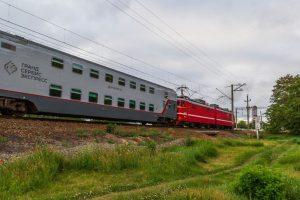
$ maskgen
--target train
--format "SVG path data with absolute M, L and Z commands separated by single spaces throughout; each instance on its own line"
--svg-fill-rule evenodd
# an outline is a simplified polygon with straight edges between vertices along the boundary
M 180 126 L 186 125 L 228 128 L 233 127 L 232 115 L 229 111 L 222 109 L 215 105 L 208 105 L 202 102 L 198 102 L 187 97 L 178 96 L 175 90 L 143 79 L 99 64 L 70 54 L 16 35 L 0 30 L 0 113 L 3 115 L 15 115 L 34 114 L 91 118 L 134 122 L 138 122 L 143 124 L 150 123 L 157 123 Z

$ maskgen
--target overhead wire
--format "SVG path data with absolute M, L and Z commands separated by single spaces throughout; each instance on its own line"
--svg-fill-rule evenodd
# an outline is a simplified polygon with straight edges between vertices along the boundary
M 45 19 L 31 13 L 15 6 L 8 3 L 2 0 L 0 0 L 0 2 L 1 2 L 10 6 L 22 12 L 32 16 L 48 23 L 61 29 L 65 31 L 73 34 L 79 37 L 94 43 L 105 48 L 106 48 L 119 54 L 125 56 L 134 60 L 142 63 L 146 65 L 151 66 L 156 69 L 156 67 L 146 62 L 128 55 L 124 53 L 107 46 L 95 41 L 90 39 L 75 32 L 67 29 L 63 27 L 49 21 Z M 185 78 L 179 76 L 173 73 L 169 72 L 165 70 L 161 70 L 162 69 L 157 68 L 158 69 L 162 71 L 166 72 L 172 75 L 180 78 L 185 79 Z M 199 93 L 201 92 L 196 92 L 199 94 L 207 98 L 216 99 L 203 94 Z M 137 71 L 141 73 L 145 74 L 145 72 L 138 70 L 134 69 L 131 67 L 132 70 Z M 122 63 L 118 63 L 119 65 L 123 65 Z M 176 85 L 174 84 L 172 83 L 172 85 Z M 116 63 L 114 60 L 113 62 Z M 158 79 L 162 80 L 161 78 Z M 162 81 L 166 82 L 165 80 Z M 110 61 L 111 63 L 112 61 L 112 60 Z M 178 86 L 177 83 L 176 86 Z M 168 82 L 170 83 L 169 80 Z M 148 75 L 150 75 L 149 73 Z M 193 82 L 192 80 L 191 82 Z
M 154 78 L 162 81 L 166 83 L 168 83 L 174 86 L 178 87 L 179 85 L 163 79 L 159 77 L 153 76 L 153 75 L 136 69 L 130 66 L 124 64 L 105 57 L 83 49 L 75 46 L 71 44 L 65 42 L 52 37 L 39 32 L 28 28 L 10 21 L 4 19 L 0 17 L 0 20 L 5 21 L 5 22 L 21 28 L 32 32 L 37 34 L 55 41 L 59 42 L 68 46 L 79 50 L 93 55 L 99 57 L 100 57 L 109 61 L 125 67 L 143 74 L 150 76 Z
M 188 52 L 180 47 L 177 46 L 174 42 L 167 39 L 156 32 L 154 31 L 145 24 L 133 16 L 131 15 L 119 6 L 109 0 L 104 0 L 120 11 L 129 17 L 137 23 L 144 27 L 145 29 L 149 31 L 153 34 L 167 42 L 176 49 L 180 52 L 189 57 L 191 56 L 192 59 L 202 66 L 206 70 L 210 73 L 211 73 L 215 74 L 217 79 L 222 78 L 222 73 L 217 71 L 217 69 L 212 69 L 205 66 L 199 58 L 192 55 Z M 228 79 L 223 77 L 223 80 L 225 80 L 228 82 L 230 82 L 230 80 Z
M 68 29 L 50 21 L 43 18 L 39 16 L 20 8 L 2 0 L 0 0 L 0 2 L 9 6 L 19 11 L 27 14 L 33 17 L 52 25 L 56 27 L 72 34 L 78 37 L 93 43 L 95 44 L 118 54 L 126 57 L 130 59 L 143 64 L 151 68 L 162 71 L 169 74 L 173 76 L 189 82 L 193 83 L 195 82 L 191 80 L 168 71 L 155 66 L 154 65 L 135 57 L 128 55 L 125 53 L 108 46 L 101 43 L 97 41 L 93 40 L 74 31 Z
M 222 68 L 222 70 L 226 71 L 229 74 L 237 78 L 238 78 L 236 75 L 227 70 L 217 61 L 209 56 L 205 51 L 201 49 L 197 46 L 191 42 L 179 32 L 165 21 L 159 16 L 144 4 L 139 0 L 133 0 L 136 2 L 142 7 L 146 10 L 153 16 L 157 19 L 163 24 L 171 30 L 177 35 L 181 38 L 188 44 L 203 55 L 205 57 L 209 60 L 214 63 L 218 66 Z

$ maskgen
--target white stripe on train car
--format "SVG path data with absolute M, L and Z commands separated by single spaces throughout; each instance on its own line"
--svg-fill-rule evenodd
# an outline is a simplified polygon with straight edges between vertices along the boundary
M 208 119 L 214 120 L 216 118 L 207 117 L 199 115 L 196 115 L 184 113 L 177 113 L 178 115 L 182 115 L 194 117 Z M 220 119 L 216 119 L 216 120 L 220 121 L 229 122 L 227 123 L 232 123 L 232 121 Z

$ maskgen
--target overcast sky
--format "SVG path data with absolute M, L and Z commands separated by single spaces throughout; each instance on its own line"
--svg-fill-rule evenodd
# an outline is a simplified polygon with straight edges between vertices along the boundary
M 56 47 L 100 63 L 99 58 L 95 54 L 120 62 L 140 71 L 138 72 L 128 68 L 105 62 L 101 62 L 113 68 L 168 86 L 175 90 L 176 86 L 162 81 L 186 85 L 202 94 L 194 94 L 193 98 L 202 97 L 210 103 L 218 103 L 224 106 L 230 106 L 227 99 L 216 100 L 219 95 L 215 88 L 217 87 L 225 92 L 229 93 L 229 88 L 225 87 L 232 83 L 248 83 L 243 92 L 236 93 L 236 106 L 245 106 L 243 101 L 248 93 L 252 100 L 251 105 L 267 106 L 275 80 L 284 74 L 300 74 L 300 0 L 177 0 L 63 0 L 45 0 L 41 1 L 29 0 L 3 0 L 93 40 L 148 63 L 160 69 L 154 68 L 128 58 L 88 41 L 71 34 L 45 22 L 32 17 L 4 4 L 0 3 L 0 17 L 18 24 L 35 30 L 94 53 L 92 57 L 79 54 L 77 50 L 66 48 L 65 44 Z M 10 29 L 2 24 L 11 25 L 0 20 L 0 28 L 23 35 L 25 33 Z M 52 46 L 56 46 L 38 38 L 27 35 L 27 37 Z M 159 16 L 164 22 L 153 16 L 149 10 Z

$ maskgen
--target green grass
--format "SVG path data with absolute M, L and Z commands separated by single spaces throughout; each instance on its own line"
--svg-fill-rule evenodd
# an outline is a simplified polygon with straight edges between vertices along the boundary
M 0 145 L 2 143 L 6 143 L 8 140 L 8 138 L 4 136 L 1 136 L 0 134 Z
M 53 180 L 58 173 L 63 169 L 63 159 L 61 155 L 57 153 L 47 149 L 41 148 L 31 155 L 25 158 L 17 160 L 14 162 L 5 164 L 2 166 L 0 166 L 0 192 L 3 196 L 11 194 L 19 194 L 23 193 L 42 187 L 46 185 Z
M 77 129 L 76 131 L 77 137 L 81 138 L 85 138 L 89 136 L 90 134 L 91 133 L 87 130 L 83 129 Z
M 0 166 L 0 199 L 76 199 L 154 199 L 211 199 L 237 199 L 247 199 L 246 196 L 235 194 L 232 189 L 232 182 L 238 179 L 240 171 L 249 166 L 260 164 L 272 170 L 280 171 L 293 184 L 289 184 L 290 196 L 294 198 L 296 193 L 299 189 L 300 169 L 298 158 L 299 146 L 295 139 L 281 137 L 277 139 L 265 139 L 258 142 L 251 139 L 218 139 L 214 141 L 187 140 L 183 146 L 174 146 L 161 149 L 154 144 L 144 144 L 144 146 L 118 146 L 107 148 L 89 147 L 67 156 L 46 148 L 37 149 L 34 153 L 28 156 Z M 146 135 L 156 138 L 157 134 L 149 131 Z
M 221 141 L 221 145 L 226 146 L 236 147 L 245 146 L 250 146 L 259 147 L 264 146 L 264 143 L 256 141 L 249 141 L 234 139 L 222 139 Z
M 279 159 L 279 163 L 282 164 L 289 164 L 300 163 L 300 148 L 298 151 L 290 152 L 289 154 L 285 155 Z
M 238 166 L 243 164 L 247 161 L 251 159 L 253 156 L 257 154 L 263 150 L 265 149 L 250 149 L 252 150 L 247 150 L 243 152 L 236 157 L 234 162 L 236 166 L 237 164 Z

